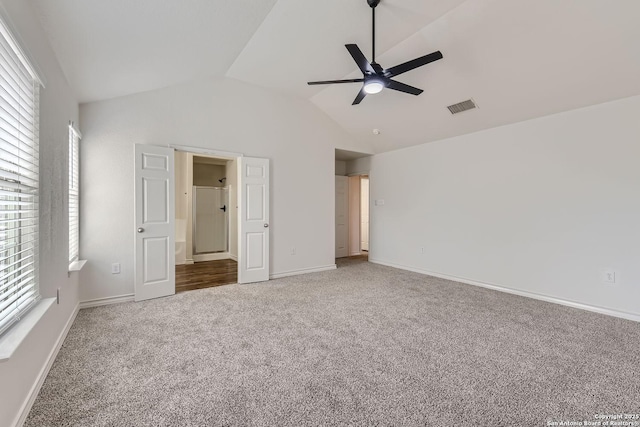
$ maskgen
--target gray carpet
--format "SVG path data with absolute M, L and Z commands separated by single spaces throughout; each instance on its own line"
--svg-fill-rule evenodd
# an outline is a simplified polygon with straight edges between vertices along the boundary
M 640 324 L 364 262 L 345 260 L 337 270 L 280 279 L 261 284 L 226 286 L 187 292 L 162 299 L 81 310 L 26 421 L 26 426 L 210 426 L 233 425 L 270 426 L 348 425 L 507 426 L 547 426 L 550 421 L 594 420 L 594 414 L 640 413 Z

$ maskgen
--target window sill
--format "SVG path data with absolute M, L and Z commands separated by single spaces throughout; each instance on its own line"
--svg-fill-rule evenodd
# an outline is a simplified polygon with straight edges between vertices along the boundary
M 87 261 L 88 260 L 78 260 L 69 264 L 69 268 L 68 270 L 69 272 L 80 271 L 84 266 Z
M 7 331 L 0 338 L 0 363 L 9 360 L 13 354 L 23 341 L 55 302 L 57 298 L 47 298 L 41 300 Z

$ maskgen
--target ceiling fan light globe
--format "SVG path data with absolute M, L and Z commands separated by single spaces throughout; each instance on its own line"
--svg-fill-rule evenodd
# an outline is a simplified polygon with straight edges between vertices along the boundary
M 377 81 L 371 81 L 364 84 L 364 91 L 368 94 L 375 94 L 381 92 L 384 87 L 384 86 L 381 82 Z

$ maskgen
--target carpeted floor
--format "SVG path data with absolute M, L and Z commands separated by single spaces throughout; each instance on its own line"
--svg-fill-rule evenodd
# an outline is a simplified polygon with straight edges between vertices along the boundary
M 81 310 L 27 419 L 26 426 L 210 426 L 233 425 L 270 426 L 350 425 L 501 426 L 548 426 L 550 422 L 595 420 L 595 414 L 640 414 L 640 324 L 632 322 L 350 259 L 341 261 L 338 270 L 279 279 L 262 284 L 225 286 L 187 292 L 162 299 Z

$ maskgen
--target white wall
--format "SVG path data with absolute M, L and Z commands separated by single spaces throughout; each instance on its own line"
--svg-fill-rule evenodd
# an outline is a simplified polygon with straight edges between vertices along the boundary
M 345 167 L 345 175 L 368 174 L 371 168 L 371 162 L 372 156 L 367 156 L 365 157 L 359 158 L 347 161 Z
M 74 315 L 78 302 L 78 274 L 74 273 L 67 277 L 68 263 L 68 207 L 67 203 L 68 125 L 69 119 L 78 122 L 78 106 L 38 21 L 28 2 L 21 0 L 1 0 L 2 18 L 8 18 L 9 23 L 45 79 L 46 86 L 40 93 L 40 291 L 44 298 L 54 297 L 60 287 L 61 303 L 51 307 L 10 359 L 0 364 L 0 426 L 13 426 L 39 378 L 40 372 L 46 364 L 48 357 L 70 318 Z M 81 245 L 81 258 L 85 254 Z
M 226 181 L 220 182 L 221 178 L 226 178 L 226 165 L 218 165 L 194 162 L 193 167 L 193 185 L 197 186 L 201 186 L 222 187 L 226 186 Z
M 371 199 L 384 199 L 384 206 L 372 206 L 371 258 L 378 261 L 554 297 L 599 307 L 640 315 L 640 265 L 638 261 L 640 236 L 640 96 L 630 98 L 374 156 L 372 160 Z M 616 269 L 618 284 L 604 285 L 599 272 L 604 267 Z
M 131 294 L 133 290 L 133 247 L 134 243 L 132 154 L 134 143 L 161 145 L 175 144 L 202 147 L 269 158 L 271 162 L 271 274 L 334 265 L 334 148 L 364 149 L 353 146 L 349 138 L 335 123 L 308 101 L 282 95 L 230 79 L 207 79 L 160 90 L 80 106 L 84 139 L 82 184 L 82 207 L 86 215 L 82 227 L 86 256 L 93 262 L 82 273 L 83 286 L 80 299 L 85 300 Z M 109 265 L 113 262 L 122 262 L 122 274 L 112 276 Z M 296 247 L 296 255 L 291 255 L 291 247 Z
M 346 170 L 347 166 L 347 162 L 346 161 L 336 160 L 335 163 L 335 175 L 343 176 L 347 176 Z

